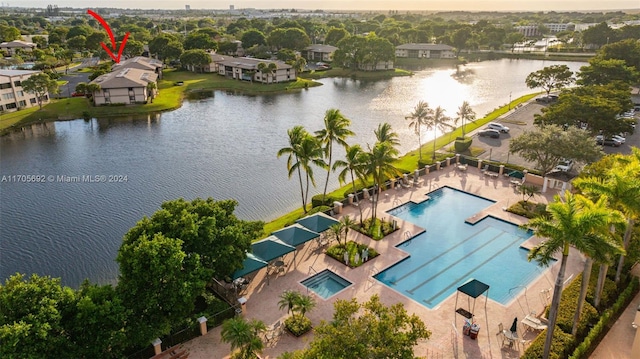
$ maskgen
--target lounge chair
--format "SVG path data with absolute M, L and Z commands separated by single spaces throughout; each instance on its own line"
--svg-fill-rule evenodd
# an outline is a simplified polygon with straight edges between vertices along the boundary
M 547 328 L 547 325 L 544 323 L 534 315 L 527 315 L 521 322 L 525 327 L 525 331 L 530 329 L 538 331 L 541 331 Z

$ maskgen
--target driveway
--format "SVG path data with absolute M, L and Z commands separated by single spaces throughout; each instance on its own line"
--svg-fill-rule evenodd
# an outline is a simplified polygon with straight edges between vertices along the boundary
M 75 88 L 79 82 L 89 82 L 88 77 L 91 74 L 87 72 L 78 72 L 77 70 L 87 67 L 91 67 L 96 65 L 99 59 L 95 58 L 88 58 L 83 60 L 83 62 L 79 65 L 73 68 L 69 69 L 69 73 L 61 77 L 61 81 L 62 80 L 68 81 L 68 83 L 60 87 L 60 91 L 57 97 L 62 98 L 71 97 L 72 92 L 75 92 Z

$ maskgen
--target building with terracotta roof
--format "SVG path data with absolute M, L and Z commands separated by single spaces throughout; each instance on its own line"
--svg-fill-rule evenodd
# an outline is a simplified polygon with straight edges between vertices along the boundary
M 152 71 L 138 69 L 136 68 L 121 68 L 120 70 L 99 76 L 89 83 L 100 85 L 100 90 L 93 93 L 93 100 L 95 105 L 118 104 L 124 104 L 145 103 L 157 94 L 157 84 L 158 74 Z M 149 83 L 155 83 L 155 88 L 151 90 L 148 86 Z

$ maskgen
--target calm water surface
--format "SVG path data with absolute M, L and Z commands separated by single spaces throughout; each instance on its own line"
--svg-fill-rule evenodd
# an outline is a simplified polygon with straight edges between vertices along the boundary
M 36 125 L 0 139 L 0 176 L 20 175 L 69 176 L 126 176 L 126 182 L 102 183 L 55 182 L 51 183 L 0 183 L 0 281 L 16 272 L 31 273 L 61 277 L 64 284 L 76 286 L 85 278 L 101 283 L 112 282 L 117 278 L 117 264 L 114 260 L 123 235 L 143 216 L 152 214 L 163 201 L 179 198 L 212 197 L 216 199 L 234 198 L 240 203 L 235 213 L 243 219 L 271 220 L 300 206 L 299 183 L 287 178 L 286 158 L 276 158 L 277 151 L 287 145 L 287 129 L 299 124 L 311 131 L 320 130 L 326 109 L 337 108 L 352 121 L 352 130 L 358 135 L 348 141 L 364 145 L 374 142 L 373 130 L 382 122 L 389 122 L 400 135 L 402 153 L 417 147 L 417 137 L 407 126 L 406 116 L 420 100 L 426 100 L 432 107 L 441 106 L 452 117 L 463 100 L 469 101 L 479 117 L 508 101 L 530 92 L 523 83 L 529 73 L 547 66 L 564 62 L 524 60 L 501 60 L 471 64 L 458 71 L 446 68 L 419 71 L 413 76 L 373 82 L 364 82 L 347 79 L 323 79 L 322 86 L 290 94 L 259 96 L 239 95 L 217 91 L 212 98 L 187 102 L 177 111 L 139 118 L 79 120 Z M 319 193 L 325 178 L 319 170 L 316 174 Z M 566 63 L 574 72 L 585 63 Z M 338 187 L 334 174 L 329 188 Z M 424 140 L 431 139 L 434 135 L 425 133 Z

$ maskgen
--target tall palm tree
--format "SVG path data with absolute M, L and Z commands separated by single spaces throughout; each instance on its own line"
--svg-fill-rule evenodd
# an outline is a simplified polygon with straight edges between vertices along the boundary
M 261 321 L 254 320 L 247 322 L 243 317 L 235 317 L 225 321 L 222 326 L 221 335 L 222 341 L 230 344 L 232 351 L 239 349 L 239 353 L 233 356 L 234 358 L 247 359 L 251 359 L 256 358 L 257 354 L 261 352 L 264 347 L 260 334 L 266 330 L 265 324 Z
M 422 161 L 422 156 L 421 133 L 421 127 L 431 115 L 433 111 L 429 106 L 427 102 L 421 101 L 415 106 L 413 112 L 409 115 L 404 118 L 411 121 L 409 127 L 414 130 L 415 134 L 418 136 L 419 146 L 419 161 Z
M 280 296 L 280 300 L 278 303 L 280 311 L 287 307 L 287 314 L 292 313 L 294 312 L 295 306 L 296 301 L 299 295 L 300 294 L 296 291 L 292 290 L 285 290 Z
M 303 138 L 299 148 L 299 165 L 304 171 L 306 175 L 306 188 L 303 200 L 303 204 L 305 209 L 304 211 L 306 214 L 306 205 L 308 202 L 309 189 L 311 185 L 316 186 L 313 170 L 313 166 L 315 166 L 324 169 L 328 167 L 323 158 L 324 152 L 320 143 L 315 137 L 309 134 Z
M 445 111 L 440 105 L 433 111 L 432 115 L 427 118 L 425 124 L 429 129 L 433 130 L 434 137 L 433 142 L 433 152 L 432 159 L 435 160 L 436 156 L 436 149 L 437 129 L 443 132 L 454 127 L 447 123 L 450 121 L 450 118 L 445 115 Z
M 592 248 L 605 244 L 601 242 L 603 238 L 591 236 L 609 222 L 610 210 L 601 210 L 599 206 L 594 207 L 592 202 L 587 198 L 578 194 L 574 195 L 567 191 L 562 198 L 556 195 L 553 202 L 548 205 L 547 209 L 550 214 L 550 217 L 537 217 L 529 221 L 528 226 L 534 229 L 535 234 L 547 239 L 532 249 L 528 257 L 529 260 L 536 260 L 541 266 L 549 266 L 553 259 L 554 254 L 561 252 L 562 256 L 549 312 L 549 323 L 544 347 L 543 358 L 548 359 L 555 327 L 569 251 L 570 247 L 574 247 L 584 253 L 590 253 Z M 598 244 L 593 243 L 596 240 Z
M 315 132 L 317 138 L 323 146 L 324 154 L 328 160 L 327 165 L 327 175 L 322 198 L 322 202 L 324 203 L 331 171 L 333 148 L 333 144 L 334 142 L 346 148 L 348 145 L 345 140 L 348 136 L 352 136 L 355 134 L 349 128 L 351 121 L 342 115 L 339 109 L 330 109 L 326 111 L 324 118 L 324 129 Z
M 355 226 L 356 222 L 352 220 L 350 216 L 346 215 L 341 218 L 340 222 L 343 226 L 344 227 L 345 239 L 345 243 L 348 239 L 348 235 L 349 229 L 350 229 Z
M 357 195 L 357 191 L 355 179 L 358 178 L 364 183 L 365 179 L 365 174 L 364 174 L 367 157 L 365 153 L 359 145 L 355 145 L 347 147 L 344 161 L 338 159 L 333 165 L 333 169 L 334 171 L 339 168 L 344 168 L 338 175 L 338 179 L 341 184 L 346 183 L 345 179 L 348 173 L 350 174 L 352 183 L 353 193 L 355 195 L 356 203 L 360 213 L 360 222 L 362 225 L 362 209 L 359 202 L 359 198 Z
M 366 173 L 372 177 L 374 181 L 374 185 L 376 189 L 372 203 L 372 219 L 375 223 L 377 212 L 377 205 L 379 201 L 379 197 L 381 190 L 383 181 L 388 177 L 392 177 L 397 175 L 401 172 L 392 165 L 397 159 L 399 151 L 388 141 L 383 142 L 377 142 L 369 151 L 367 155 L 368 159 L 366 169 Z
M 295 302 L 295 307 L 300 316 L 304 317 L 306 313 L 314 308 L 315 308 L 316 304 L 315 300 L 310 296 L 299 293 L 299 294 Z
M 377 142 L 387 142 L 391 145 L 395 147 L 400 145 L 399 136 L 396 132 L 393 131 L 391 125 L 385 122 L 378 125 L 378 129 L 374 130 L 375 137 L 376 135 Z
M 277 158 L 288 153 L 287 164 L 288 175 L 290 179 L 294 170 L 294 164 L 298 163 L 298 156 L 299 148 L 303 138 L 309 134 L 306 131 L 303 126 L 296 126 L 287 131 L 289 139 L 289 147 L 285 147 L 280 149 L 277 154 Z M 306 208 L 301 170 L 300 166 L 296 166 L 295 168 L 298 174 L 303 207 L 306 214 Z
M 156 94 L 157 84 L 154 82 L 149 82 L 146 87 L 149 99 L 150 99 L 151 103 L 153 103 L 153 99 L 154 99 Z
M 627 224 L 624 236 L 624 248 L 627 249 L 635 223 L 638 219 L 640 215 L 640 181 L 637 180 L 640 175 L 640 165 L 637 161 L 633 161 L 634 155 L 622 160 L 626 162 L 610 169 L 606 178 L 602 179 L 594 177 L 584 178 L 579 178 L 574 181 L 576 187 L 589 193 L 607 196 L 613 208 L 621 211 L 625 216 L 627 220 Z M 617 284 L 620 279 L 622 268 L 624 264 L 625 257 L 623 254 L 620 258 L 616 272 L 615 280 Z
M 278 68 L 276 63 L 272 62 L 270 62 L 267 67 L 267 71 L 271 79 L 272 84 L 274 81 L 274 76 L 277 71 Z
M 462 128 L 462 137 L 465 138 L 465 125 L 467 121 L 472 122 L 475 120 L 476 116 L 475 112 L 473 110 L 470 105 L 467 101 L 463 101 L 462 105 L 458 108 L 458 112 L 456 113 L 457 117 L 455 119 L 456 126 L 460 120 L 462 123 L 461 130 Z

